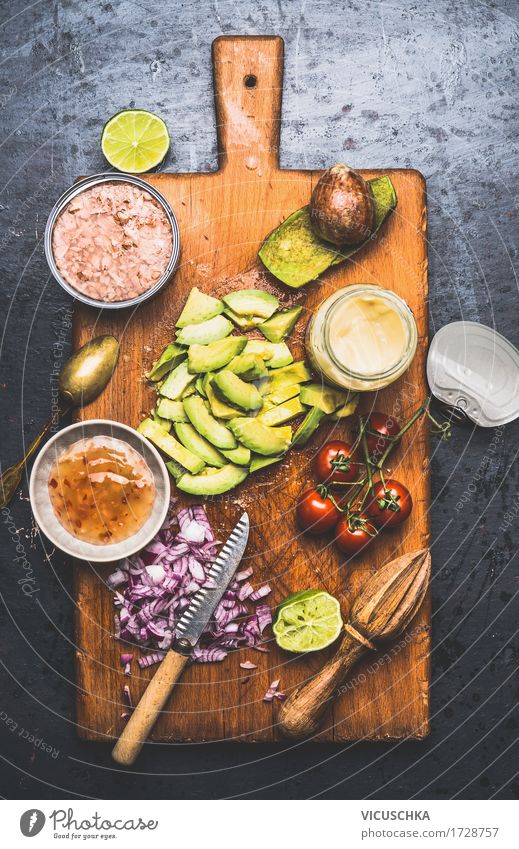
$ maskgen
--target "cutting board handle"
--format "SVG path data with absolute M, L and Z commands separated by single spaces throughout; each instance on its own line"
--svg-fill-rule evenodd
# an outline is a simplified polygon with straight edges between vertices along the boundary
M 279 36 L 221 36 L 213 42 L 212 49 L 217 129 L 220 170 L 230 166 L 248 171 L 252 178 L 253 172 L 272 170 L 278 167 L 283 71 L 284 41 Z

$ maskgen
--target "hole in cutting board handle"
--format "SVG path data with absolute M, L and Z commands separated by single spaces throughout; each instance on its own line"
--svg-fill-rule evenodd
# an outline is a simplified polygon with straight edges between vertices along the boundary
M 251 89 L 256 87 L 257 83 L 257 77 L 253 74 L 247 74 L 244 78 L 244 83 L 245 87 Z

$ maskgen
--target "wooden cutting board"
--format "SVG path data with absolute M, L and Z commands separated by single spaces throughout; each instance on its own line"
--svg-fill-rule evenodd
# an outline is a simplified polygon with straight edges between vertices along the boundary
M 242 286 L 266 287 L 278 293 L 284 303 L 303 303 L 305 316 L 290 346 L 301 356 L 303 327 L 315 306 L 334 289 L 360 281 L 379 283 L 404 297 L 414 312 L 419 328 L 419 349 L 409 372 L 376 400 L 376 406 L 405 420 L 425 395 L 425 358 L 427 342 L 427 278 L 425 182 L 420 173 L 410 170 L 362 171 L 366 178 L 389 173 L 398 195 L 398 208 L 385 225 L 377 242 L 314 283 L 296 291 L 277 283 L 262 268 L 255 255 L 265 235 L 293 211 L 307 203 L 319 172 L 279 170 L 278 158 L 283 66 L 283 41 L 276 37 L 223 37 L 213 42 L 213 60 L 220 167 L 215 173 L 155 173 L 146 178 L 167 197 L 177 216 L 182 240 L 182 258 L 176 276 L 157 298 L 134 311 L 97 311 L 78 305 L 74 321 L 74 347 L 99 334 L 112 333 L 121 341 L 120 363 L 106 392 L 82 412 L 82 418 L 110 418 L 135 426 L 152 405 L 153 395 L 141 376 L 172 337 L 175 320 L 192 285 L 214 294 Z M 294 523 L 294 500 L 311 477 L 310 461 L 329 431 L 322 427 L 304 451 L 292 451 L 284 462 L 252 477 L 235 492 L 209 500 L 208 512 L 222 539 L 246 508 L 253 522 L 247 555 L 254 568 L 254 583 L 271 582 L 273 606 L 294 591 L 319 586 L 340 597 L 345 614 L 357 589 L 373 569 L 402 552 L 422 548 L 429 543 L 429 488 L 427 428 L 424 422 L 413 429 L 391 461 L 392 472 L 412 489 L 415 511 L 405 527 L 376 541 L 365 556 L 347 564 L 328 538 L 303 538 Z M 217 740 L 272 741 L 280 738 L 276 730 L 276 705 L 261 701 L 271 679 L 279 677 L 286 693 L 320 667 L 328 655 L 326 651 L 309 657 L 287 656 L 270 643 L 269 655 L 243 649 L 220 664 L 191 666 L 182 679 L 152 734 L 155 741 Z M 318 739 L 328 741 L 422 738 L 428 733 L 430 604 L 427 600 L 407 635 L 397 645 L 363 663 L 337 702 Z M 103 583 L 109 569 L 75 564 L 75 590 L 77 605 L 77 725 L 82 738 L 103 741 L 120 734 L 124 679 L 120 665 L 121 644 L 114 640 L 112 595 Z M 129 682 L 134 700 L 139 698 L 154 670 L 135 671 Z M 259 665 L 245 685 L 239 663 L 247 658 Z M 351 420 L 334 427 L 337 438 L 350 435 Z M 375 398 L 365 397 L 363 409 L 369 409 Z M 239 274 L 228 284 L 221 281 Z

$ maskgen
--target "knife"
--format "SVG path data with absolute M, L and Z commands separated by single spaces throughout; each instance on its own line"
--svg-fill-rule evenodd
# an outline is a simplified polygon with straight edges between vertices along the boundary
M 135 709 L 112 752 L 112 758 L 122 766 L 129 766 L 133 764 L 189 659 L 191 653 L 235 573 L 245 551 L 249 534 L 249 517 L 245 511 L 207 573 L 211 586 L 202 588 L 194 594 L 190 604 L 180 619 L 175 630 L 175 637 L 171 646 Z

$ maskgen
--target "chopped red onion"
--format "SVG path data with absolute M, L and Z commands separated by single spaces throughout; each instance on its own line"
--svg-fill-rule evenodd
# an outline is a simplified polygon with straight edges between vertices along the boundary
M 107 580 L 107 586 L 115 592 L 114 603 L 116 607 L 115 636 L 122 641 L 150 649 L 151 653 L 137 660 L 141 669 L 160 662 L 172 642 L 177 621 L 190 604 L 191 598 L 201 587 L 213 587 L 215 582 L 207 574 L 216 556 L 218 543 L 202 506 L 196 505 L 179 511 L 176 517 L 179 531 L 174 530 L 175 516 L 170 516 L 153 541 L 140 553 L 119 563 L 116 570 Z M 273 621 L 269 604 L 254 604 L 271 592 L 268 584 L 256 590 L 248 582 L 253 570 L 249 567 L 236 575 L 214 612 L 213 619 L 208 623 L 200 642 L 192 651 L 191 660 L 197 662 L 218 662 L 225 659 L 229 651 L 241 647 L 269 651 L 262 643 L 264 629 Z
M 126 703 L 131 710 L 134 708 L 133 701 L 131 695 L 130 689 L 128 685 L 125 685 L 123 689 L 123 696 Z
M 280 680 L 276 679 L 277 680 L 272 681 L 268 689 L 263 698 L 263 701 L 268 703 L 272 702 L 274 698 L 276 698 L 282 701 L 286 699 L 286 694 L 278 691 Z
M 242 662 L 239 664 L 242 669 L 250 670 L 258 668 L 257 667 L 257 665 L 249 661 L 244 661 L 246 662 Z
M 120 658 L 121 665 L 124 667 L 124 676 L 130 676 L 131 672 L 131 662 L 133 659 L 133 654 L 123 653 Z

